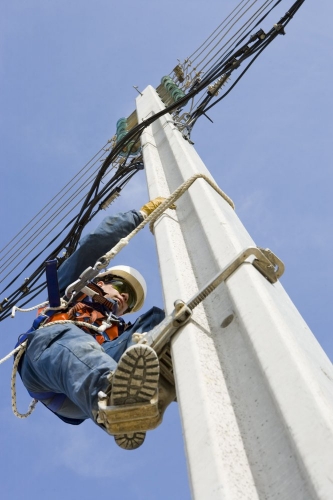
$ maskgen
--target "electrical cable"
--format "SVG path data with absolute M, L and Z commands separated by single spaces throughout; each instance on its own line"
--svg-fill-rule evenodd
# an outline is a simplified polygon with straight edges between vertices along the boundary
M 44 211 L 48 208 L 53 208 L 54 205 L 50 206 L 53 201 L 60 195 L 62 194 L 67 187 L 77 179 L 77 176 L 75 176 L 47 203 L 22 229 L 0 250 L 0 255 L 16 238 L 21 237 L 19 241 L 27 234 L 30 233 L 28 232 L 22 235 L 22 232 L 29 227 L 30 224 Z M 108 143 L 106 143 L 86 164 L 81 170 L 82 173 L 84 170 L 101 151 L 103 150 Z M 36 222 L 38 223 L 43 217 Z M 65 194 L 69 191 L 67 191 L 64 194 Z
M 281 26 L 283 29 L 277 30 L 273 27 L 265 36 L 263 40 L 258 40 L 250 49 L 247 44 L 242 47 L 221 65 L 216 65 L 209 76 L 210 79 L 213 75 L 215 79 L 224 74 L 230 73 L 237 67 L 246 59 L 251 56 L 255 56 L 253 60 L 249 64 L 226 93 L 212 104 L 208 107 L 207 105 L 210 100 L 214 98 L 214 96 L 207 96 L 205 100 L 205 104 L 202 103 L 198 109 L 192 114 L 191 126 L 193 126 L 198 117 L 204 114 L 216 104 L 219 102 L 232 90 L 256 59 L 269 44 L 275 39 L 278 34 L 282 34 L 284 33 L 283 28 L 288 24 L 291 18 L 291 12 L 296 12 L 304 2 L 306 0 L 298 0 L 292 7 L 280 20 L 275 26 Z M 280 3 L 281 0 L 279 0 L 276 4 Z M 240 60 L 236 60 L 238 56 Z
M 264 39 L 256 39 L 256 35 L 252 36 L 249 42 L 235 51 L 240 43 L 239 40 L 233 50 L 219 59 L 209 70 L 201 81 L 195 81 L 185 96 L 131 129 L 124 138 L 119 141 L 103 161 L 93 182 L 85 197 L 79 212 L 66 224 L 64 229 L 56 235 L 52 239 L 25 267 L 11 282 L 4 290 L 8 289 L 29 266 L 38 258 L 69 228 L 69 232 L 36 270 L 24 282 L 20 287 L 9 295 L 0 305 L 0 321 L 10 314 L 9 309 L 15 302 L 20 301 L 35 293 L 34 298 L 45 287 L 45 283 L 37 283 L 44 271 L 44 261 L 56 257 L 60 263 L 73 253 L 80 238 L 83 228 L 98 212 L 101 208 L 101 200 L 119 192 L 142 167 L 142 163 L 137 158 L 133 159 L 126 165 L 130 155 L 143 130 L 156 120 L 167 113 L 178 112 L 191 100 L 223 74 L 230 75 L 246 59 L 253 57 L 243 71 L 229 89 L 218 99 L 213 95 L 208 95 L 191 115 L 191 128 L 196 120 L 223 99 L 234 87 L 267 46 L 280 34 L 284 33 L 284 28 L 301 6 L 305 0 L 297 0 L 275 26 L 266 34 Z M 122 154 L 125 148 L 129 149 L 124 162 L 106 184 L 101 187 L 101 183 L 113 161 Z M 66 257 L 57 257 L 62 249 L 66 249 Z M 282 0 L 278 0 L 271 10 Z M 20 307 L 28 303 L 31 298 L 25 302 Z M 210 105 L 210 101 L 215 98 L 214 102 Z
M 222 47 L 216 52 L 212 58 L 207 61 L 205 65 L 201 68 L 201 72 L 202 71 L 206 68 L 208 64 L 212 62 L 223 49 L 225 47 L 226 47 L 239 32 L 244 29 L 244 30 L 248 29 L 246 27 L 247 24 L 251 24 L 262 12 L 264 10 L 275 0 L 266 0 L 266 1 L 263 6 L 254 13 L 249 19 Z M 226 33 L 219 41 L 218 44 L 216 44 L 212 50 L 218 46 L 218 45 L 229 32 L 234 25 L 232 25 L 230 29 Z M 201 61 L 198 65 L 198 68 L 200 68 Z M 212 52 L 210 51 L 207 55 L 207 57 Z M 223 53 L 222 56 L 224 55 Z
M 10 253 L 9 249 L 2 259 L 2 265 L 0 266 L 0 270 L 15 261 L 17 256 L 22 254 L 32 243 L 36 237 L 43 233 L 46 228 L 72 201 L 79 196 L 79 195 L 89 184 L 94 175 L 99 168 L 92 172 L 92 173 L 79 188 L 59 207 L 57 209 L 50 217 L 43 222 L 36 231 L 29 236 L 21 246 L 17 246 L 22 240 L 22 239 L 30 233 L 37 225 L 40 222 L 45 218 L 47 214 L 46 214 L 35 222 L 35 224 L 18 240 L 14 246 L 16 251 L 6 260 L 3 259 Z M 58 201 L 51 206 L 50 209 L 55 208 L 59 202 L 60 202 L 67 192 L 57 200 Z M 52 227 L 55 228 L 60 222 L 64 220 L 63 216 L 58 223 Z M 74 208 L 78 205 L 77 204 L 68 211 L 66 215 Z M 0 284 L 6 277 L 8 276 L 5 276 L 0 280 Z M 83 196 L 79 201 L 80 203 L 84 198 Z M 43 238 L 49 234 L 48 232 Z M 34 249 L 34 246 L 30 251 Z M 92 166 L 96 164 L 95 162 Z
M 238 4 L 230 14 L 212 33 L 202 45 L 190 56 L 187 59 L 191 60 L 192 64 L 193 64 L 196 59 L 202 54 L 207 50 L 207 49 L 219 35 L 228 25 L 236 16 L 251 0 L 246 0 L 245 5 L 236 13 L 226 25 L 225 27 L 221 29 L 203 50 L 197 54 L 195 58 L 193 58 L 193 54 L 194 56 L 198 50 L 205 45 L 208 40 L 215 34 L 218 29 L 226 23 L 226 22 L 232 15 L 241 5 L 245 0 L 244 0 Z M 255 0 L 254 3 L 257 1 L 258 0 Z
M 212 52 L 221 42 L 239 21 L 251 8 L 258 0 L 253 0 L 253 3 L 234 21 L 226 32 L 210 50 L 201 61 L 197 64 L 196 68 L 199 69 L 201 64 L 205 61 L 205 60 Z M 213 60 L 215 56 L 214 56 L 205 64 L 207 65 L 203 66 L 202 70 Z M 229 22 L 233 21 L 233 17 Z M 268 0 L 265 1 L 266 4 Z M 236 17 L 236 16 L 237 15 L 233 16 Z

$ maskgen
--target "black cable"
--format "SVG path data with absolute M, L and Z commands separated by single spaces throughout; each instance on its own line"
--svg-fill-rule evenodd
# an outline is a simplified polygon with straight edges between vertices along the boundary
M 277 28 L 273 28 L 268 32 L 263 40 L 258 40 L 250 49 L 247 44 L 246 44 L 231 55 L 227 61 L 222 65 L 215 65 L 214 71 L 211 75 L 215 80 L 223 74 L 230 75 L 234 69 L 237 69 L 242 62 L 252 56 L 254 57 L 231 87 L 218 99 L 216 99 L 212 105 L 208 106 L 208 104 L 215 96 L 207 96 L 203 102 L 191 115 L 191 129 L 200 116 L 208 111 L 219 102 L 226 97 L 239 81 L 256 59 L 271 42 L 280 34 L 284 34 L 284 28 L 289 22 L 294 14 L 301 6 L 305 0 L 298 0 L 280 20 L 276 25 Z M 281 1 L 279 0 L 275 6 Z
M 48 256 L 47 260 L 56 257 L 62 248 L 64 248 L 69 242 L 69 247 L 74 247 L 73 251 L 68 251 L 68 257 L 74 250 L 76 245 L 73 245 L 73 241 L 78 241 L 84 227 L 88 221 L 84 220 L 85 219 L 80 220 L 79 224 L 75 226 L 75 222 L 78 216 L 74 216 L 66 225 L 64 229 L 53 237 L 53 238 L 38 254 L 34 256 L 15 278 L 0 292 L 1 293 L 5 292 L 30 266 L 34 262 L 42 255 L 44 251 L 52 245 L 71 224 L 73 225 L 72 231 L 65 237 L 52 254 Z M 113 184 L 112 179 L 106 188 L 108 189 L 112 188 Z M 128 171 L 126 170 L 123 175 L 124 178 L 127 175 Z M 34 277 L 33 273 L 30 278 Z M 81 227 L 81 230 L 78 229 Z
M 101 208 L 93 209 L 107 193 L 105 187 L 98 191 L 101 182 L 109 166 L 131 141 L 133 141 L 132 148 L 144 129 L 160 117 L 175 110 L 179 110 L 188 103 L 190 99 L 200 92 L 225 72 L 229 74 L 239 66 L 241 62 L 251 56 L 253 58 L 228 91 L 222 96 L 209 106 L 208 105 L 213 96 L 206 99 L 192 115 L 195 120 L 223 99 L 230 92 L 261 53 L 276 37 L 281 31 L 272 29 L 263 43 L 257 41 L 250 47 L 246 45 L 242 47 L 222 63 L 216 63 L 201 82 L 196 82 L 187 95 L 141 123 L 135 126 L 123 139 L 119 141 L 104 161 L 86 197 L 78 214 L 66 225 L 65 229 L 72 225 L 70 231 L 58 246 L 45 260 L 58 257 L 59 252 L 65 247 L 67 252 L 66 258 L 74 251 L 82 233 L 84 227 Z M 8 310 L 12 302 L 21 294 L 19 301 L 44 285 L 37 285 L 37 288 L 31 289 L 41 276 L 44 270 L 44 261 L 32 274 L 19 289 L 13 292 L 0 306 L 0 321 L 9 315 Z M 121 181 L 127 183 L 138 170 L 134 171 L 130 166 L 119 168 L 108 184 L 110 188 L 116 190 L 116 184 Z M 282 25 L 282 29 L 286 26 L 305 0 L 297 0 L 277 25 Z M 5 289 L 12 285 L 25 270 L 51 245 L 58 239 L 62 232 L 55 236 L 37 256 L 32 259 L 24 269 Z M 126 162 L 132 150 L 130 150 L 125 161 Z M 275 6 L 282 1 L 278 0 Z M 30 286 L 30 291 L 26 288 Z
M 66 185 L 39 211 L 17 234 L 0 250 L 0 254 L 3 253 L 6 248 L 18 238 L 20 238 L 7 252 L 5 255 L 17 245 L 36 225 L 39 222 L 46 216 L 44 215 L 37 220 L 34 226 L 25 233 L 22 232 L 29 227 L 34 220 L 48 208 L 48 212 L 58 203 L 71 188 L 69 188 L 64 193 L 64 190 L 74 182 L 77 182 L 78 177 L 76 176 L 66 183 Z M 106 151 L 105 150 L 105 144 L 83 167 L 80 172 L 84 172 L 84 171 L 91 163 L 102 150 Z M 50 204 L 60 196 L 60 197 L 50 208 Z M 100 157 L 91 166 L 91 167 L 96 164 L 96 162 Z M 80 179 L 85 174 L 82 174 L 79 178 Z

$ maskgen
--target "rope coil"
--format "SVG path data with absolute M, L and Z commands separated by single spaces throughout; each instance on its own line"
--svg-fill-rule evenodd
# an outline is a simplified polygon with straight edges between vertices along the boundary
M 17 351 L 17 355 L 14 362 L 13 367 L 11 378 L 11 403 L 13 412 L 16 417 L 23 419 L 29 417 L 34 410 L 38 402 L 38 399 L 33 399 L 28 407 L 28 411 L 24 414 L 20 413 L 17 408 L 16 397 L 16 378 L 18 366 L 21 358 L 25 352 L 27 345 L 27 339 L 11 353 L 7 356 L 14 355 Z
M 6 361 L 16 354 L 17 354 L 14 361 L 11 378 L 11 404 L 14 415 L 19 418 L 22 419 L 29 417 L 34 410 L 38 402 L 38 399 L 33 399 L 30 404 L 27 412 L 23 414 L 19 412 L 17 408 L 16 385 L 16 379 L 18 367 L 20 361 L 22 357 L 26 350 L 28 341 L 26 340 L 20 345 L 12 351 L 6 356 L 0 360 L 0 365 Z M 59 320 L 40 326 L 40 328 L 45 328 L 57 324 L 63 324 L 70 323 L 80 327 L 85 327 L 97 332 L 98 334 L 102 331 L 97 327 L 85 322 L 66 320 Z

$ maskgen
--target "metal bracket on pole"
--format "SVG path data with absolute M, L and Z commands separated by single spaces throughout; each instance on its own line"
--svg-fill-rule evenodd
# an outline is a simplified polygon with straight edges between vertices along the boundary
M 190 320 L 194 308 L 200 303 L 245 262 L 251 264 L 271 283 L 275 283 L 283 273 L 284 269 L 283 263 L 273 252 L 256 247 L 249 247 L 241 253 L 208 283 L 204 288 L 199 291 L 186 303 L 179 299 L 174 302 L 174 311 L 152 330 L 146 333 L 133 333 L 133 340 L 139 343 L 150 345 L 159 356 L 162 374 L 170 383 L 174 385 L 170 352 L 166 347 L 175 333 Z M 167 397 L 165 402 L 159 402 L 157 394 L 149 403 L 144 405 L 140 404 L 115 406 L 108 406 L 108 396 L 100 391 L 99 396 L 99 413 L 98 422 L 103 424 L 109 433 L 113 435 L 125 433 L 152 430 L 160 424 L 166 407 L 173 399 Z M 253 262 L 247 260 L 250 256 L 254 256 Z
M 249 247 L 241 253 L 209 282 L 208 284 L 199 291 L 186 303 L 179 299 L 174 302 L 175 308 L 171 315 L 167 316 L 162 322 L 149 332 L 142 334 L 134 334 L 133 339 L 140 343 L 144 343 L 149 345 L 159 354 L 179 328 L 189 321 L 192 315 L 193 309 L 200 303 L 224 281 L 228 279 L 243 263 L 247 262 L 253 265 L 271 284 L 275 283 L 284 272 L 284 264 L 271 250 L 254 247 Z M 247 260 L 251 255 L 255 257 L 252 262 Z
M 283 273 L 285 268 L 283 263 L 272 251 L 268 249 L 264 249 L 260 248 L 260 253 L 261 251 L 262 256 L 256 258 L 252 263 L 255 268 L 272 283 L 274 283 L 281 277 Z

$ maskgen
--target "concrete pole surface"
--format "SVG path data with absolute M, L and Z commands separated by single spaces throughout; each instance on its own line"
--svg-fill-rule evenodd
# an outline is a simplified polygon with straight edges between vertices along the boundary
M 175 335 L 172 341 L 172 354 L 177 394 L 182 423 L 192 494 L 198 500 L 280 499 L 287 500 L 333 499 L 333 367 L 279 282 L 271 284 L 250 264 L 243 264 L 227 281 L 219 286 L 194 312 L 193 319 Z M 155 232 L 166 310 L 170 314 L 176 299 L 188 300 L 240 252 L 254 243 L 233 210 L 204 180 L 200 179 L 177 201 L 177 211 L 167 211 L 155 225 Z M 184 139 L 168 113 L 153 123 L 142 135 L 143 154 L 150 197 L 167 196 L 192 175 L 202 173 L 211 176 L 192 145 Z M 165 108 L 154 88 L 149 86 L 137 100 L 138 122 Z

